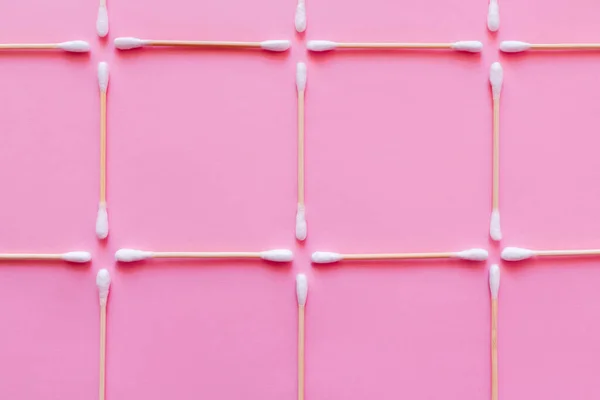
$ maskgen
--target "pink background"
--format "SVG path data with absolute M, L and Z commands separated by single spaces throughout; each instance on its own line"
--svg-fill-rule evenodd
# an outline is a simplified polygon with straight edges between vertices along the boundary
M 4 0 L 0 7 L 0 42 L 88 40 L 94 48 L 90 56 L 59 53 L 0 53 L 0 252 L 58 252 L 87 248 L 95 254 L 91 267 L 51 263 L 1 263 L 0 268 L 0 397 L 4 399 L 91 399 L 97 397 L 98 353 L 98 299 L 94 280 L 98 268 L 109 268 L 113 278 L 108 317 L 107 399 L 293 399 L 296 395 L 296 306 L 294 279 L 297 272 L 307 272 L 310 286 L 307 313 L 307 399 L 489 399 L 489 295 L 486 264 L 452 262 L 357 264 L 311 268 L 310 252 L 449 251 L 481 246 L 491 249 L 490 263 L 498 261 L 500 247 L 488 240 L 491 181 L 491 100 L 488 81 L 489 64 L 499 59 L 503 62 L 501 201 L 505 244 L 544 249 L 600 247 L 600 160 L 597 156 L 600 94 L 600 53 L 498 55 L 499 40 L 512 39 L 542 42 L 598 40 L 600 3 L 593 0 L 501 0 L 502 27 L 498 36 L 486 32 L 486 0 L 386 1 L 308 0 L 308 34 L 296 35 L 292 25 L 296 1 L 148 0 L 110 1 L 110 40 L 95 37 L 96 2 L 75 0 Z M 507 399 L 599 399 L 598 358 L 600 351 L 600 301 L 597 292 L 600 270 L 598 260 L 562 260 L 503 265 L 499 321 L 500 396 Z M 292 267 L 250 262 L 150 262 L 132 266 L 115 266 L 112 255 L 120 246 L 157 250 L 258 250 L 287 246 L 297 254 Z M 129 35 L 157 39 L 255 40 L 290 38 L 294 47 L 287 53 L 150 50 L 116 53 L 111 39 Z M 352 41 L 484 41 L 483 55 L 414 52 L 305 54 L 305 40 L 310 38 Z M 107 244 L 98 244 L 94 231 L 98 194 L 98 92 L 95 68 L 102 59 L 110 63 L 109 114 L 109 199 L 111 234 Z M 309 239 L 299 246 L 293 237 L 296 200 L 296 116 L 295 63 L 308 62 L 307 117 L 307 199 Z

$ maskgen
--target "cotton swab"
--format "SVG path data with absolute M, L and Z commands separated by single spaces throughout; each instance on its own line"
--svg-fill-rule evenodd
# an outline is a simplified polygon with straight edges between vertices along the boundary
M 76 263 L 86 263 L 91 261 L 91 255 L 89 252 L 81 251 L 75 251 L 59 254 L 30 253 L 11 253 L 0 254 L 0 261 L 15 260 L 17 261 L 22 260 L 59 260 Z
M 298 183 L 298 192 L 296 222 L 296 238 L 301 241 L 305 240 L 307 236 L 307 225 L 305 217 L 304 163 L 304 138 L 305 116 L 304 110 L 305 104 L 305 90 L 307 78 L 307 71 L 305 63 L 297 63 L 296 82 L 298 97 L 298 172 Z
M 132 262 L 155 258 L 186 258 L 209 259 L 262 259 L 267 261 L 280 262 L 289 262 L 293 260 L 293 254 L 291 250 L 280 249 L 257 252 L 154 252 L 131 249 L 121 249 L 116 252 L 115 257 L 117 261 L 124 262 Z
M 316 52 L 320 52 L 329 51 L 337 49 L 385 49 L 389 50 L 398 49 L 417 49 L 440 50 L 451 50 L 475 53 L 481 52 L 483 47 L 482 43 L 478 41 L 460 41 L 452 43 L 345 43 L 323 40 L 312 40 L 307 43 L 308 50 Z
M 457 252 L 423 253 L 400 253 L 378 254 L 344 254 L 329 252 L 316 252 L 312 254 L 312 262 L 322 264 L 329 263 L 333 263 L 344 260 L 399 260 L 422 259 L 459 259 L 473 261 L 485 261 L 488 257 L 488 250 L 478 248 Z
M 74 41 L 69 41 L 60 43 L 32 44 L 0 44 L 0 50 L 62 50 L 68 52 L 74 52 L 78 53 L 90 51 L 90 46 L 87 42 L 79 40 Z
M 108 13 L 107 11 L 106 0 L 100 0 L 98 12 L 97 16 L 96 27 L 97 33 L 99 37 L 103 37 L 107 36 L 109 29 Z
M 490 235 L 493 240 L 498 241 L 502 240 L 502 235 L 500 222 L 499 201 L 499 129 L 500 97 L 503 81 L 503 70 L 500 62 L 494 62 L 490 69 L 490 83 L 492 88 L 493 106 L 493 176 L 492 199 L 492 211 L 490 225 Z
M 498 365 L 497 342 L 498 332 L 497 334 L 498 318 L 498 295 L 500 283 L 500 270 L 498 265 L 495 264 L 490 267 L 489 276 L 489 281 L 491 297 L 491 382 L 492 380 L 491 389 L 491 396 L 492 400 L 498 400 Z
M 109 272 L 105 269 L 101 269 L 98 273 L 96 279 L 99 294 L 100 312 L 100 351 L 99 374 L 99 400 L 105 400 L 105 375 L 106 369 L 105 365 L 106 351 L 106 307 L 111 281 Z
M 519 261 L 528 259 L 534 257 L 549 257 L 578 256 L 600 256 L 600 249 L 569 250 L 536 250 L 514 247 L 505 247 L 501 254 L 502 259 L 506 261 Z
M 296 280 L 296 288 L 298 304 L 298 400 L 304 400 L 305 378 L 304 380 L 305 372 L 304 373 L 305 366 L 305 307 L 307 298 L 308 288 L 307 277 L 303 274 L 298 274 Z
M 96 234 L 99 239 L 104 239 L 108 236 L 109 230 L 106 197 L 106 124 L 107 120 L 106 115 L 107 88 L 109 83 L 109 71 L 107 62 L 100 62 L 98 66 L 98 78 L 100 93 L 100 196 L 98 212 L 96 222 Z
M 306 29 L 306 15 L 305 0 L 298 0 L 295 16 L 295 26 L 296 30 L 300 33 L 305 31 Z
M 504 52 L 513 53 L 522 52 L 530 50 L 600 50 L 600 43 L 582 43 L 560 44 L 533 44 L 521 41 L 503 41 L 500 45 L 500 50 Z
M 267 51 L 280 52 L 288 50 L 291 44 L 289 40 L 268 40 L 260 42 L 246 42 L 224 41 L 188 41 L 166 40 L 149 40 L 132 37 L 120 37 L 115 39 L 114 44 L 117 49 L 124 50 L 128 50 L 143 47 L 189 47 L 212 48 L 262 49 Z
M 500 24 L 500 20 L 498 0 L 490 0 L 488 9 L 487 24 L 488 28 L 491 32 L 495 32 L 499 30 Z

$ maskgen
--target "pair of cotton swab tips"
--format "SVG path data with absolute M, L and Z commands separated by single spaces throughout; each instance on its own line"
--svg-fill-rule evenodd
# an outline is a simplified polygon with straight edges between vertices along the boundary
M 121 249 L 116 252 L 115 257 L 117 261 L 124 262 L 133 262 L 151 259 L 193 258 L 198 259 L 261 259 L 266 261 L 279 262 L 289 262 L 293 260 L 293 255 L 292 251 L 284 249 L 280 249 L 257 252 L 155 252 L 132 249 Z
M 6 253 L 0 254 L 0 261 L 8 261 L 13 260 L 17 261 L 24 260 L 38 260 L 51 261 L 55 260 L 64 261 L 75 263 L 87 263 L 93 258 L 89 252 L 81 251 L 72 251 L 74 252 L 58 253 L 54 254 L 48 253 Z
M 49 43 L 11 44 L 0 44 L 0 50 L 62 50 L 68 52 L 73 52 L 77 53 L 88 52 L 90 51 L 90 46 L 87 42 L 79 40 L 71 41 L 57 43 Z
M 373 49 L 392 50 L 396 49 L 433 50 L 451 50 L 465 52 L 478 53 L 482 51 L 483 45 L 480 41 L 461 41 L 450 43 L 361 43 L 337 42 L 325 40 L 310 40 L 307 44 L 308 51 L 321 52 L 330 51 L 338 49 Z
M 536 44 L 520 41 L 503 41 L 500 45 L 500 50 L 504 52 L 513 53 L 522 52 L 532 50 L 600 50 L 600 43 L 574 43 L 552 44 Z
M 488 250 L 476 248 L 457 252 L 420 253 L 395 253 L 373 254 L 345 254 L 330 252 L 325 252 L 319 251 L 312 254 L 312 262 L 320 264 L 333 263 L 346 260 L 400 260 L 423 259 L 459 259 L 473 261 L 485 261 L 488 257 Z
M 109 70 L 107 62 L 101 62 L 98 66 L 98 79 L 100 94 L 100 195 L 98 211 L 96 221 L 96 234 L 99 239 L 104 239 L 108 236 L 109 230 L 106 196 L 106 131 L 107 119 L 106 114 L 107 94 L 107 90 L 109 82 Z
M 268 40 L 260 42 L 215 41 L 189 41 L 167 40 L 150 40 L 131 37 L 119 37 L 114 40 L 114 44 L 117 49 L 123 50 L 127 50 L 145 47 L 192 47 L 215 48 L 260 49 L 268 51 L 279 52 L 287 51 L 291 45 L 290 40 Z
M 97 273 L 96 282 L 99 294 L 100 312 L 100 351 L 99 374 L 99 400 L 105 400 L 105 385 L 106 361 L 105 363 L 106 355 L 106 309 L 111 281 L 109 272 L 105 269 L 102 269 Z

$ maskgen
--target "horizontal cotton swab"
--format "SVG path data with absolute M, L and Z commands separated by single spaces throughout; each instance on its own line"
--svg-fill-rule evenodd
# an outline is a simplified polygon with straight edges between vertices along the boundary
M 536 44 L 520 41 L 503 41 L 500 45 L 500 50 L 504 52 L 511 53 L 523 52 L 530 50 L 600 50 L 600 43 L 588 43 L 544 44 Z
M 519 261 L 528 259 L 534 257 L 552 257 L 575 256 L 600 256 L 600 249 L 567 250 L 536 250 L 514 247 L 505 247 L 501 254 L 502 259 L 506 261 Z
M 280 262 L 288 262 L 293 260 L 293 254 L 291 250 L 280 249 L 257 252 L 155 252 L 130 249 L 121 249 L 116 252 L 115 257 L 117 261 L 124 262 L 132 262 L 155 258 L 186 258 L 209 259 L 262 259 L 267 261 Z
M 114 44 L 117 49 L 123 50 L 127 50 L 145 47 L 187 47 L 216 48 L 261 49 L 276 52 L 282 52 L 288 50 L 291 44 L 289 40 L 268 40 L 260 42 L 247 42 L 225 41 L 188 41 L 166 40 L 149 40 L 132 37 L 120 37 L 115 39 Z
M 312 40 L 307 43 L 308 50 L 319 52 L 329 51 L 337 49 L 416 49 L 439 50 L 451 50 L 475 53 L 481 52 L 483 47 L 482 43 L 478 41 L 460 41 L 452 43 L 346 43 L 323 40 Z
M 321 264 L 324 263 L 332 263 L 344 260 L 399 260 L 422 259 L 460 259 L 472 261 L 485 261 L 488 257 L 488 250 L 476 248 L 458 252 L 424 253 L 400 253 L 378 254 L 343 254 L 331 252 L 316 252 L 312 254 L 312 262 Z
M 103 37 L 107 36 L 109 29 L 108 13 L 106 4 L 106 0 L 100 0 L 98 12 L 97 16 L 96 27 L 97 33 L 99 37 Z
M 105 374 L 106 370 L 105 366 L 106 348 L 106 307 L 111 281 L 109 272 L 105 269 L 101 269 L 98 273 L 96 279 L 99 294 L 100 310 L 100 352 L 99 375 L 99 400 L 105 400 Z
M 491 32 L 495 32 L 499 30 L 500 24 L 500 20 L 498 0 L 490 0 L 488 9 L 487 24 L 488 28 Z
M 88 263 L 92 258 L 90 252 L 77 251 L 59 254 L 29 253 L 11 253 L 0 254 L 0 261 L 13 260 L 59 260 L 76 263 Z
M 99 239 L 104 239 L 108 236 L 109 230 L 106 196 L 106 113 L 107 89 L 109 82 L 109 71 L 107 62 L 100 62 L 98 66 L 98 78 L 100 93 L 100 194 L 99 205 L 96 222 L 96 234 Z
M 0 44 L 0 50 L 62 50 L 68 52 L 74 52 L 78 53 L 83 52 L 90 52 L 90 46 L 87 42 L 79 40 L 74 41 L 70 41 L 59 43 L 33 44 Z

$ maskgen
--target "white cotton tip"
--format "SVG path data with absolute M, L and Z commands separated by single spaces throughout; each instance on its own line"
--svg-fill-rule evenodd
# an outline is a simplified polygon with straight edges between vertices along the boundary
M 126 50 L 138 48 L 142 47 L 148 43 L 148 41 L 133 37 L 119 37 L 114 40 L 114 44 L 116 48 L 122 50 Z
M 277 249 L 275 250 L 264 251 L 260 253 L 260 257 L 264 260 L 276 262 L 289 262 L 293 260 L 293 252 L 289 250 L 285 249 Z
M 499 6 L 497 0 L 490 0 L 488 11 L 487 22 L 488 29 L 492 32 L 498 31 L 500 26 L 500 21 Z
M 477 41 L 459 41 L 452 44 L 452 49 L 458 51 L 477 53 L 481 52 L 483 48 L 483 44 L 481 42 Z
M 105 203 L 100 203 L 99 205 L 97 217 L 96 222 L 96 234 L 99 239 L 103 239 L 107 238 L 109 231 L 108 217 L 107 208 Z
M 474 248 L 476 249 L 471 249 L 455 253 L 455 257 L 460 259 L 472 261 L 482 261 L 487 260 L 488 256 L 488 251 L 484 249 L 480 249 Z
M 489 281 L 491 296 L 493 299 L 497 299 L 498 297 L 500 282 L 500 270 L 499 265 L 495 264 L 494 264 L 490 267 L 489 274 Z
M 501 93 L 503 82 L 503 68 L 499 62 L 494 62 L 490 68 L 490 82 L 492 89 L 492 91 L 494 98 L 499 98 Z
M 98 65 L 98 79 L 99 87 L 102 92 L 106 92 L 108 87 L 109 81 L 109 68 L 107 63 L 105 62 L 100 62 Z
M 299 62 L 297 65 L 296 76 L 296 80 L 297 90 L 300 91 L 304 91 L 306 86 L 307 78 L 307 68 L 305 63 Z
M 152 258 L 153 253 L 151 252 L 139 250 L 131 249 L 119 249 L 115 254 L 115 260 L 122 262 L 132 262 L 144 260 Z
M 311 51 L 320 52 L 328 51 L 333 50 L 337 47 L 337 43 L 332 41 L 320 40 L 310 40 L 307 44 L 307 49 Z
M 75 40 L 77 41 L 71 41 L 59 43 L 57 45 L 58 48 L 69 52 L 89 52 L 90 50 L 90 46 L 87 42 L 79 40 Z
M 298 204 L 297 212 L 296 217 L 296 236 L 297 240 L 302 241 L 306 239 L 307 235 L 307 225 L 305 215 L 305 209 L 304 205 Z
M 97 33 L 99 37 L 103 37 L 107 36 L 109 29 L 109 25 L 107 7 L 104 5 L 100 5 L 98 11 L 96 26 Z
M 342 260 L 343 258 L 342 254 L 331 252 L 314 252 L 312 255 L 312 262 L 315 263 L 323 264 L 328 263 L 334 263 Z
M 295 27 L 298 33 L 299 32 L 304 32 L 306 29 L 307 22 L 306 21 L 306 9 L 305 4 L 302 0 L 301 2 L 299 2 L 296 9 L 295 18 Z
M 108 298 L 111 281 L 110 275 L 107 269 L 102 269 L 97 272 L 96 283 L 98 288 L 100 304 L 104 306 L 107 302 L 107 298 Z
M 515 52 L 521 52 L 529 50 L 531 48 L 531 44 L 526 42 L 518 41 L 504 41 L 500 43 L 500 50 L 504 52 L 514 53 Z
M 297 298 L 299 306 L 305 306 L 307 298 L 308 288 L 308 284 L 307 280 L 306 275 L 302 274 L 298 274 L 296 278 L 296 286 Z
M 490 226 L 490 237 L 495 241 L 499 241 L 502 239 L 502 235 L 500 221 L 500 214 L 498 210 L 493 210 L 491 215 Z
M 265 50 L 276 52 L 282 52 L 287 50 L 290 48 L 291 44 L 289 40 L 269 40 L 261 42 L 261 48 Z
M 87 262 L 91 261 L 92 257 L 90 253 L 89 252 L 79 251 L 73 251 L 75 252 L 70 252 L 62 254 L 61 258 L 65 261 L 76 263 L 87 263 Z
M 507 247 L 503 249 L 501 254 L 501 258 L 506 261 L 519 261 L 528 259 L 535 256 L 535 252 L 531 250 L 522 248 L 512 247 Z

